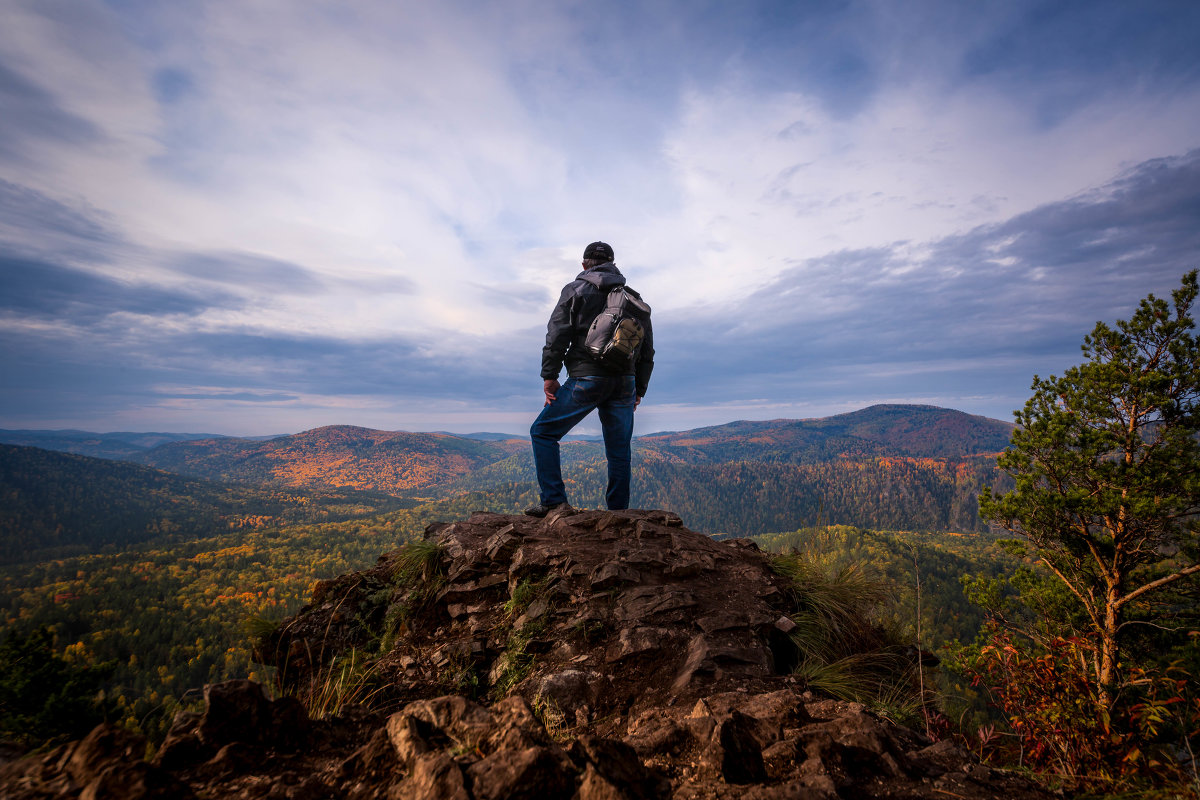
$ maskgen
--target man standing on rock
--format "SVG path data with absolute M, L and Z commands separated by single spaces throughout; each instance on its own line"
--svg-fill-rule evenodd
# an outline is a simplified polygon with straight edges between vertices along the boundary
M 653 366 L 653 346 L 648 307 L 641 303 L 641 296 L 626 287 L 625 291 L 645 310 L 645 319 L 639 321 L 643 337 L 629 363 L 616 366 L 595 356 L 585 343 L 594 321 L 609 308 L 610 291 L 625 284 L 625 278 L 616 266 L 612 246 L 597 240 L 584 249 L 581 273 L 564 287 L 549 320 L 545 346 L 542 352 L 541 376 L 544 381 L 545 406 L 530 430 L 541 501 L 524 513 L 540 518 L 567 502 L 560 464 L 559 441 L 595 408 L 599 413 L 608 465 L 607 508 L 628 509 L 631 473 L 631 442 L 635 410 L 645 393 Z M 565 361 L 568 379 L 561 387 L 557 379 Z

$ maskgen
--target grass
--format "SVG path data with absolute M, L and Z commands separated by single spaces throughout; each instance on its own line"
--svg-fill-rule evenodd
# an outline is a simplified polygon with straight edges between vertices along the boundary
M 557 742 L 564 743 L 570 739 L 569 727 L 564 714 L 555 702 L 549 698 L 539 694 L 533 699 L 532 710 L 535 716 L 542 724 L 550 738 Z
M 513 590 L 509 599 L 503 606 L 505 616 L 510 619 L 518 616 L 526 611 L 537 599 L 541 598 L 547 594 L 553 581 L 553 577 L 548 575 L 538 580 L 527 578 L 521 579 Z
M 463 695 L 473 700 L 478 699 L 481 692 L 482 680 L 474 662 L 469 658 L 461 657 L 452 659 L 438 675 L 438 683 L 449 692 Z
M 442 565 L 442 546 L 433 540 L 415 539 L 407 542 L 402 546 L 392 564 L 391 578 L 395 586 L 409 587 L 424 583 L 431 583 L 436 576 L 444 576 Z
M 549 625 L 551 608 L 537 620 L 528 620 L 519 630 L 509 630 L 505 652 L 500 657 L 503 661 L 504 667 L 491 688 L 491 695 L 494 700 L 501 699 L 532 672 L 535 660 L 533 655 L 526 651 L 529 643 L 545 632 Z M 552 576 L 546 576 L 540 579 L 527 578 L 520 580 L 503 608 L 505 619 L 512 620 L 525 613 L 534 602 L 547 596 L 554 580 Z
M 877 623 L 881 612 L 893 599 L 886 582 L 867 574 L 858 564 L 850 565 L 833 573 L 801 554 L 773 556 L 771 568 L 791 581 L 793 599 L 796 609 L 791 616 L 798 628 L 791 634 L 805 656 L 831 662 L 879 646 L 881 630 Z
M 335 714 L 349 704 L 374 705 L 387 690 L 386 682 L 379 680 L 379 660 L 368 653 L 382 654 L 388 652 L 416 613 L 427 606 L 446 583 L 441 546 L 434 541 L 413 540 L 404 544 L 392 562 L 388 585 L 367 595 L 356 617 L 364 629 L 371 628 L 367 621 L 383 603 L 389 603 L 377 648 L 374 642 L 364 649 L 354 648 L 338 656 L 327 666 L 315 669 L 303 685 L 295 687 L 294 693 L 314 720 Z M 260 641 L 265 641 L 278 630 L 282 621 L 264 617 L 250 617 L 243 624 L 245 630 Z M 321 661 L 329 631 L 328 627 L 317 653 L 308 652 L 309 663 Z M 340 609 L 359 584 L 355 584 L 343 594 L 337 605 Z M 280 670 L 286 674 L 286 663 Z
M 591 620 L 581 620 L 570 627 L 569 634 L 572 638 L 581 641 L 586 644 L 594 644 L 602 639 L 608 633 L 608 627 L 603 621 L 593 619 Z
M 833 571 L 810 555 L 793 553 L 772 557 L 773 571 L 789 579 L 795 609 L 791 616 L 797 627 L 791 635 L 800 652 L 800 660 L 793 673 L 803 678 L 812 689 L 839 699 L 864 703 L 889 717 L 910 724 L 921 719 L 923 699 L 919 684 L 919 657 L 907 651 L 899 636 L 879 623 L 894 600 L 888 585 L 855 564 Z
M 526 651 L 529 643 L 545 632 L 549 625 L 549 613 L 536 620 L 530 621 L 519 629 L 509 633 L 505 652 L 500 656 L 504 661 L 504 667 L 494 684 L 491 692 L 493 699 L 498 700 L 506 696 L 511 689 L 523 681 L 532 671 L 536 658 Z
M 397 639 L 408 627 L 412 619 L 431 602 L 446 584 L 445 569 L 442 560 L 443 549 L 437 542 L 429 540 L 411 540 L 403 545 L 392 564 L 391 578 L 392 588 L 386 591 L 380 601 L 391 603 L 384 617 L 383 630 L 379 643 L 379 653 L 385 653 L 391 650 Z
M 252 615 L 242 620 L 242 627 L 244 632 L 254 640 L 264 640 L 273 635 L 282 625 L 283 620 L 281 616 Z
M 312 719 L 323 719 L 337 713 L 347 705 L 354 704 L 370 706 L 375 698 L 386 690 L 386 686 L 374 682 L 378 663 L 356 649 L 352 649 L 347 653 L 338 657 L 328 667 L 314 672 L 307 687 L 296 693 Z

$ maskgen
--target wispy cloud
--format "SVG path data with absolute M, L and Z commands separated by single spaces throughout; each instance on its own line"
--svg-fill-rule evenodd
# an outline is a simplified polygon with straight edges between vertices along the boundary
M 84 0 L 18 0 L 0 8 L 0 264 L 5 288 L 0 303 L 0 424 L 18 426 L 201 428 L 248 432 L 343 422 L 395 427 L 520 430 L 537 409 L 540 332 L 557 289 L 576 273 L 582 245 L 599 237 L 615 243 L 619 264 L 655 307 L 659 364 L 639 426 L 676 429 L 741 416 L 814 415 L 904 397 L 1002 416 L 1019 403 L 1032 374 L 1068 363 L 1094 319 L 1119 316 L 1148 291 L 1168 292 L 1196 253 L 1200 57 L 1191 38 L 1200 18 L 1195 3 L 918 2 L 689 4 L 413 3 L 98 4 Z
M 986 411 L 997 415 L 998 405 L 1019 406 L 1034 372 L 1059 371 L 1078 360 L 1081 340 L 1098 319 L 1124 318 L 1148 291 L 1167 296 L 1200 254 L 1200 150 L 1185 156 L 1150 160 L 1093 191 L 1033 209 L 1011 219 L 925 243 L 843 251 L 797 262 L 753 295 L 723 307 L 698 308 L 670 317 L 661 328 L 678 341 L 676 356 L 663 366 L 672 402 L 698 397 L 727 403 L 764 385 L 773 397 L 835 400 L 870 386 L 876 392 L 940 393 L 944 401 L 993 391 Z

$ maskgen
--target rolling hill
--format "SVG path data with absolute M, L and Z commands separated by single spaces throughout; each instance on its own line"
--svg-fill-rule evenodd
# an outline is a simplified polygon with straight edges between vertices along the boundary
M 343 489 L 320 492 L 226 485 L 188 478 L 140 465 L 20 446 L 0 445 L 0 564 L 56 558 L 160 540 L 199 538 L 236 530 L 288 523 L 330 521 L 397 509 L 411 504 L 387 495 Z
M 212 480 L 300 487 L 346 487 L 404 494 L 437 487 L 484 488 L 492 481 L 532 480 L 527 439 L 480 439 L 448 434 L 383 431 L 351 426 L 329 426 L 265 441 L 225 438 L 170 442 L 132 456 L 131 460 L 177 473 Z M 691 465 L 741 462 L 807 464 L 888 457 L 959 459 L 997 453 L 1007 445 L 1012 428 L 1008 423 L 931 406 L 882 405 L 828 418 L 804 420 L 741 421 L 713 427 L 636 437 L 634 446 L 644 459 Z M 598 443 L 574 442 L 564 445 L 564 463 L 594 460 L 604 456 Z
M 857 458 L 883 456 L 900 456 L 916 458 L 954 458 L 997 453 L 1007 447 L 1013 428 L 1011 424 L 954 410 L 918 405 L 877 405 L 861 410 L 825 418 L 798 420 L 742 421 L 681 432 L 655 434 L 637 438 L 641 447 L 655 450 L 672 459 L 690 463 L 711 463 L 727 461 L 751 461 L 793 463 L 816 463 L 838 458 Z
M 674 509 L 698 529 L 714 532 L 765 533 L 823 522 L 898 529 L 983 530 L 975 500 L 982 486 L 1004 484 L 993 456 L 1007 445 L 1012 428 L 1009 423 L 931 406 L 881 405 L 823 419 L 743 421 L 687 431 L 652 434 L 635 438 L 634 505 Z M 456 494 L 478 492 L 497 510 L 514 510 L 522 503 L 533 502 L 534 474 L 528 440 L 375 430 L 351 426 L 330 426 L 262 441 L 236 438 L 178 438 L 126 456 L 131 460 L 195 480 L 235 483 L 283 492 L 368 491 L 456 504 Z M 572 501 L 583 506 L 601 505 L 605 480 L 602 445 L 590 442 L 563 443 L 563 463 Z M 177 491 L 193 497 L 198 489 L 181 483 Z
M 443 483 L 509 456 L 522 442 L 490 442 L 443 434 L 384 431 L 341 425 L 324 427 L 263 442 L 232 438 L 171 442 L 136 456 L 137 462 L 185 475 L 213 480 L 298 487 L 342 487 L 396 493 Z

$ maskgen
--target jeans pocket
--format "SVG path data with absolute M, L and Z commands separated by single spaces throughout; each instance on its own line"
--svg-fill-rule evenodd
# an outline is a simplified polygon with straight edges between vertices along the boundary
M 591 405 L 600 403 L 608 394 L 608 387 L 603 379 L 599 378 L 583 377 L 577 379 L 572 389 L 572 400 L 579 405 Z

